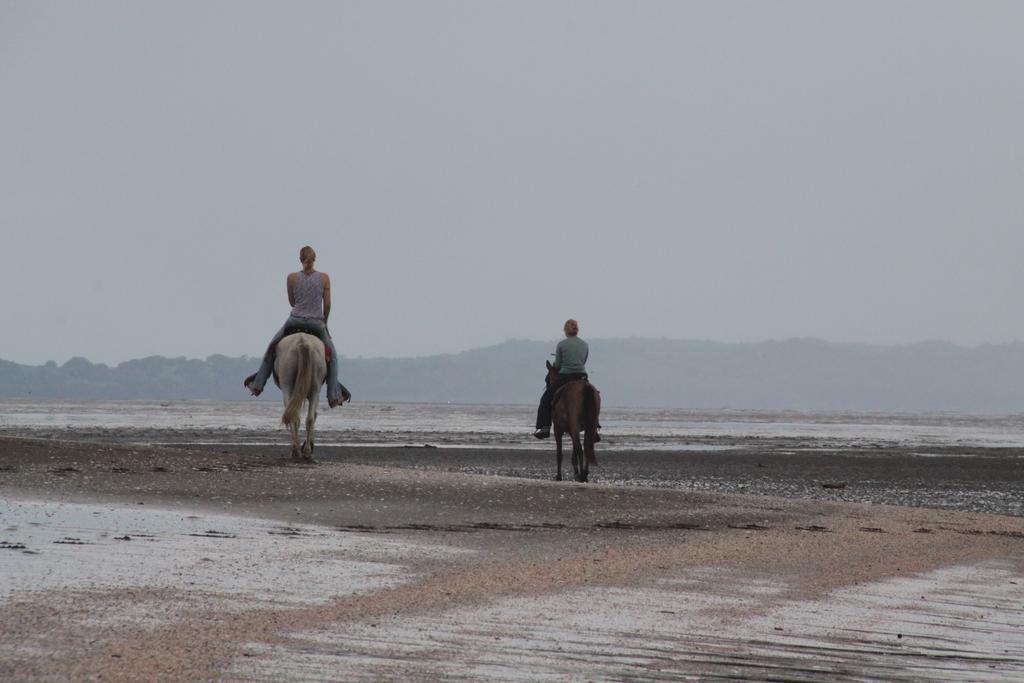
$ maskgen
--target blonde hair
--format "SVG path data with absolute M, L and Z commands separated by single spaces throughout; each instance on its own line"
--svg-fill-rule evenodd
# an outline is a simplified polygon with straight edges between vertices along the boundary
M 316 252 L 312 247 L 307 245 L 301 248 L 299 254 L 300 261 L 304 261 L 311 257 L 315 262 L 316 256 Z
M 568 319 L 565 323 L 563 329 L 566 335 L 573 336 L 577 335 L 579 331 L 579 327 L 578 322 L 574 319 Z

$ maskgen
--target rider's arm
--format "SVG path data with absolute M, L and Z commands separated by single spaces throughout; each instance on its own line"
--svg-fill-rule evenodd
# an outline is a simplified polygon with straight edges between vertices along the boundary
M 295 281 L 295 274 L 288 274 L 286 281 L 286 285 L 289 304 L 290 306 L 294 307 L 295 305 L 294 287 Z
M 560 370 L 562 363 L 563 346 L 560 342 L 556 347 L 555 358 L 553 365 L 556 371 Z
M 331 298 L 330 277 L 325 273 L 321 273 L 323 286 L 323 314 L 325 325 L 327 321 L 331 310 Z

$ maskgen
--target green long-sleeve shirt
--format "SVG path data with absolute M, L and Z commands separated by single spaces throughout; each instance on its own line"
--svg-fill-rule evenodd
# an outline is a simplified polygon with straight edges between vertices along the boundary
M 589 350 L 587 343 L 578 337 L 567 337 L 557 344 L 554 365 L 560 374 L 586 373 L 585 364 L 588 358 Z

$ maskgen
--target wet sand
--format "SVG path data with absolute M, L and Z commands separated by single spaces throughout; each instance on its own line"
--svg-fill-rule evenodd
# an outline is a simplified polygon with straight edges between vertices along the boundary
M 955 510 L 887 505 L 918 485 L 934 500 L 955 481 L 1008 498 L 1020 484 L 1020 459 L 1014 453 L 905 459 L 846 453 L 731 452 L 692 454 L 602 454 L 592 484 L 548 481 L 553 455 L 510 451 L 494 477 L 494 451 L 365 448 L 321 449 L 319 465 L 302 465 L 280 457 L 281 448 L 224 446 L 163 448 L 127 444 L 0 438 L 0 569 L 4 576 L 0 622 L 0 678 L 14 680 L 439 680 L 704 680 L 1020 680 L 1024 667 L 1024 518 L 970 511 L 971 500 L 954 501 Z M 754 482 L 788 496 L 728 493 L 728 487 Z M 863 495 L 875 504 L 842 501 L 844 495 Z M 780 484 L 789 478 L 802 483 L 790 493 Z
M 792 440 L 781 440 L 771 445 L 738 444 L 715 451 L 715 444 L 705 444 L 706 450 L 600 450 L 598 466 L 590 471 L 591 483 L 784 497 L 791 498 L 936 508 L 1024 516 L 1024 449 L 931 448 L 923 457 L 919 448 L 811 448 L 795 446 Z M 391 467 L 548 480 L 554 477 L 556 463 L 550 442 L 548 450 L 490 449 L 323 447 L 317 452 L 319 460 Z M 281 454 L 278 446 L 233 446 L 231 451 L 271 457 Z M 571 464 L 566 456 L 563 475 L 571 479 Z M 199 448 L 216 452 L 224 447 L 212 445 Z

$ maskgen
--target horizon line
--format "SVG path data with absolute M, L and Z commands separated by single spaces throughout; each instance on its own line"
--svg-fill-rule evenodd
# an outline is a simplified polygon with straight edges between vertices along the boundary
M 797 336 L 782 339 L 768 338 L 755 341 L 729 341 L 701 338 L 679 338 L 660 336 L 646 336 L 632 335 L 627 337 L 593 337 L 589 343 L 633 341 L 648 341 L 711 344 L 734 346 L 751 346 L 800 342 L 809 342 L 837 346 L 853 346 L 886 349 L 895 349 L 926 345 L 940 345 L 970 350 L 988 347 L 1009 346 L 1024 343 L 1019 339 L 1001 342 L 986 341 L 975 344 L 964 344 L 942 339 L 923 339 L 911 342 L 893 343 L 858 342 L 829 340 L 821 337 Z M 154 358 L 207 361 L 215 357 L 259 360 L 258 356 L 240 355 L 229 355 L 218 351 L 203 357 L 175 356 L 156 354 L 135 357 L 115 362 L 95 361 L 80 355 L 71 355 L 61 362 L 52 359 L 39 363 L 28 363 L 0 357 L 0 361 L 27 367 L 45 367 L 52 364 L 60 368 L 75 360 L 81 359 L 93 365 L 116 367 L 126 363 Z M 339 358 L 354 360 L 419 360 L 432 358 L 458 356 L 463 354 L 490 349 L 514 343 L 556 344 L 558 339 L 544 340 L 511 337 L 499 342 L 452 352 L 443 352 L 414 355 L 373 356 L 339 354 Z

